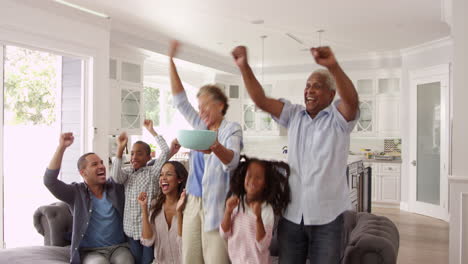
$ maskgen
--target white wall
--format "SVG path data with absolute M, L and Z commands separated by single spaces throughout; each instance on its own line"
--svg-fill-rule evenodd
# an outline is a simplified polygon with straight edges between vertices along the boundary
M 90 80 L 86 81 L 87 91 L 90 101 L 85 109 L 89 114 L 94 112 L 94 116 L 89 116 L 86 131 L 89 137 L 85 143 L 85 151 L 95 151 L 103 160 L 107 160 L 107 137 L 108 123 L 107 118 L 109 114 L 108 109 L 108 90 L 109 31 L 109 20 L 95 17 L 76 10 L 61 6 L 54 2 L 50 1 L 18 0 L 0 0 L 0 42 L 53 52 L 63 55 L 69 55 L 86 59 L 89 63 L 88 68 Z M 99 106 L 101 111 L 92 111 Z
M 73 132 L 74 138 L 74 144 L 68 148 L 63 158 L 61 169 L 61 179 L 67 183 L 80 181 L 81 177 L 77 168 L 77 161 L 82 154 L 82 140 L 83 136 L 82 125 L 82 112 L 81 108 L 82 96 L 82 60 L 80 59 L 67 57 L 62 57 L 62 75 L 61 114 L 61 131 L 66 132 Z
M 453 88 L 453 106 L 452 104 L 453 116 L 452 151 L 452 174 L 449 179 L 450 185 L 450 241 L 449 264 L 455 264 L 468 263 L 468 167 L 468 163 L 466 160 L 466 155 L 468 147 L 468 141 L 466 136 L 468 135 L 468 106 L 467 102 L 468 94 L 468 36 L 467 32 L 468 24 L 468 1 L 464 0 L 453 0 L 452 19 L 453 23 L 452 34 L 454 41 Z
M 400 122 L 402 143 L 402 157 L 401 180 L 401 203 L 408 203 L 409 199 L 410 171 L 410 159 L 409 161 L 410 145 L 414 143 L 410 141 L 410 107 L 411 103 L 410 98 L 410 88 L 409 72 L 416 69 L 419 69 L 442 64 L 449 64 L 452 60 L 452 52 L 453 48 L 451 42 L 452 41 L 445 40 L 438 42 L 436 42 L 405 50 L 402 57 L 402 86 L 400 90 L 401 106 L 401 118 Z

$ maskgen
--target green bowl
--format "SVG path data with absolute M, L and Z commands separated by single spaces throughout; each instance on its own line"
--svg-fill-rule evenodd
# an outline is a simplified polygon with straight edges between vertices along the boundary
M 216 139 L 217 133 L 213 131 L 207 130 L 178 130 L 177 137 L 179 144 L 185 148 L 196 150 L 207 150 L 212 146 Z

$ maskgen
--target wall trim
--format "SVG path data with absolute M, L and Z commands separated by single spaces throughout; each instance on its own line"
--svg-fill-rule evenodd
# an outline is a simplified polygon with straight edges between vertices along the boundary
M 102 18 L 73 8 L 62 5 L 54 1 L 47 1 L 25 0 L 15 0 L 10 2 L 16 4 L 25 6 L 31 8 L 39 9 L 43 12 L 55 15 L 64 18 L 71 20 L 77 21 L 90 25 L 97 26 L 106 30 L 110 30 L 111 25 L 110 24 L 111 18 Z
M 403 56 L 407 56 L 416 54 L 428 51 L 435 48 L 443 47 L 453 45 L 453 38 L 450 36 L 448 36 L 443 38 L 427 42 L 414 46 L 407 48 L 401 50 L 401 55 Z
M 459 182 L 468 183 L 468 176 L 463 176 L 449 175 L 448 177 L 449 183 L 454 183 Z
M 409 211 L 409 204 L 406 202 L 400 202 L 400 210 L 405 211 Z

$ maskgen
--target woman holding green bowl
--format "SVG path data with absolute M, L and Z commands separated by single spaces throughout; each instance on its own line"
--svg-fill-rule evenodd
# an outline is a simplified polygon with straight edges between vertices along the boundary
M 192 127 L 198 130 L 209 130 L 217 132 L 217 138 L 212 146 L 206 150 L 191 150 L 189 158 L 190 169 L 186 187 L 187 203 L 184 212 L 182 239 L 182 259 L 184 263 L 199 264 L 197 263 L 220 264 L 229 263 L 229 259 L 225 240 L 219 235 L 219 228 L 224 212 L 224 202 L 229 189 L 230 174 L 238 165 L 240 152 L 243 146 L 242 139 L 242 130 L 240 124 L 227 121 L 224 117 L 228 108 L 228 99 L 221 89 L 214 85 L 206 85 L 201 87 L 197 95 L 199 107 L 198 113 L 188 101 L 184 88 L 177 72 L 174 60 L 179 45 L 178 41 L 171 41 L 169 52 L 170 75 L 174 106 L 178 109 Z

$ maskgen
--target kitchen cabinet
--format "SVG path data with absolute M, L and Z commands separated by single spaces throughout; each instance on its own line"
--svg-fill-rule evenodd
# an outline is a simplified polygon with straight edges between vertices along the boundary
M 111 115 L 110 120 L 109 134 L 115 135 L 124 131 L 131 135 L 141 135 L 144 117 L 143 98 L 143 59 L 136 57 L 132 59 L 112 57 L 109 62 L 110 105 L 110 111 Z
M 400 82 L 399 73 L 368 73 L 368 77 L 359 77 L 354 79 L 354 83 L 360 99 L 360 117 L 354 130 L 351 136 L 366 137 L 400 137 L 400 98 L 399 94 L 400 88 Z
M 376 112 L 377 130 L 380 136 L 387 137 L 400 137 L 400 100 L 399 96 L 385 95 L 378 95 L 376 101 Z
M 279 128 L 275 121 L 272 118 L 270 114 L 261 110 L 253 104 L 243 104 L 242 108 L 243 110 L 242 122 L 242 126 L 243 130 L 246 135 L 279 135 Z
M 373 98 L 369 97 L 365 97 L 360 99 L 360 117 L 356 125 L 354 132 L 363 135 L 368 135 L 366 136 L 372 135 L 374 134 L 375 126 L 374 127 L 375 113 L 375 101 Z
M 373 206 L 398 207 L 400 202 L 400 176 L 401 164 L 397 163 L 389 163 L 379 162 L 373 161 L 375 162 L 366 162 L 364 163 L 366 167 L 370 166 L 372 169 L 372 185 L 371 198 Z

